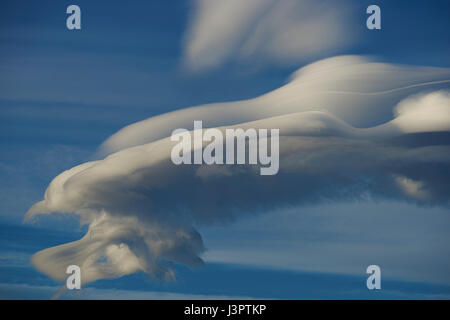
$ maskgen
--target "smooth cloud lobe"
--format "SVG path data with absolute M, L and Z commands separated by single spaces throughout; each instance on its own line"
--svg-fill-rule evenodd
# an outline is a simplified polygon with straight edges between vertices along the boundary
M 194 226 L 203 224 L 227 222 L 245 214 L 265 212 L 276 208 L 329 201 L 361 199 L 367 196 L 401 199 L 418 203 L 449 206 L 450 152 L 448 136 L 450 129 L 450 96 L 447 90 L 437 90 L 448 85 L 449 69 L 409 67 L 375 63 L 356 57 L 338 57 L 318 62 L 299 70 L 287 85 L 263 96 L 251 100 L 190 108 L 155 117 L 121 130 L 103 145 L 103 152 L 114 152 L 103 159 L 82 164 L 62 173 L 54 179 L 46 191 L 44 200 L 31 207 L 26 217 L 55 212 L 77 213 L 89 227 L 88 233 L 80 240 L 38 252 L 31 261 L 39 270 L 62 282 L 66 277 L 65 270 L 68 264 L 77 264 L 82 268 L 83 282 L 119 276 L 140 270 L 158 277 L 173 278 L 172 263 L 180 263 L 192 266 L 202 265 L 203 241 Z M 192 126 L 191 120 L 200 120 L 223 131 L 227 128 L 280 128 L 280 170 L 276 176 L 259 176 L 259 167 L 250 165 L 223 166 L 191 165 L 176 166 L 169 160 L 173 144 L 168 137 L 173 129 Z M 397 139 L 413 134 L 425 137 L 420 146 L 412 146 Z M 431 134 L 443 135 L 447 143 L 433 144 L 427 137 Z M 364 123 L 379 124 L 364 127 Z
M 101 155 L 109 154 L 126 148 L 151 142 L 169 136 L 174 129 L 179 128 L 193 129 L 193 121 L 202 119 L 204 128 L 238 124 L 276 116 L 309 111 L 321 111 L 330 114 L 355 127 L 362 128 L 375 126 L 393 119 L 394 108 L 399 101 L 421 90 L 449 87 L 450 70 L 445 68 L 417 67 L 380 63 L 361 56 L 340 56 L 319 61 L 301 68 L 293 74 L 289 83 L 257 98 L 233 102 L 208 104 L 175 111 L 160 115 L 126 126 L 104 142 L 101 147 Z
M 349 7 L 347 1 L 340 1 L 337 5 L 335 1 L 313 0 L 248 0 L 244 1 L 236 0 L 221 1 L 217 0 L 196 0 L 185 40 L 185 60 L 190 69 L 195 71 L 213 68 L 217 67 L 231 60 L 237 60 L 244 61 L 257 58 L 276 63 L 297 62 L 301 60 L 340 49 L 355 41 L 356 37 L 354 30 L 350 25 Z

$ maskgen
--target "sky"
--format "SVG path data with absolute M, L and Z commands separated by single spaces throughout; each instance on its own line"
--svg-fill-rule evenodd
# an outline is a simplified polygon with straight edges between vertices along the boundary
M 54 261 L 65 249 L 50 249 L 63 244 L 74 243 L 75 250 L 119 250 L 138 264 L 120 265 L 110 256 L 110 265 L 92 264 L 85 270 L 91 277 L 80 292 L 63 292 L 62 299 L 270 298 L 281 299 L 448 299 L 450 295 L 449 209 L 450 161 L 449 136 L 450 22 L 448 1 L 377 1 L 381 11 L 381 30 L 366 29 L 366 9 L 373 1 L 247 1 L 133 1 L 125 3 L 106 1 L 4 1 L 0 4 L 0 299 L 50 299 L 64 283 Z M 257 122 L 263 126 L 279 125 L 293 135 L 279 141 L 299 151 L 281 147 L 281 171 L 268 182 L 247 172 L 218 175 L 205 171 L 199 180 L 199 172 L 177 171 L 159 164 L 154 158 L 165 150 L 164 138 L 175 128 L 191 126 L 197 116 L 212 128 Z M 54 189 L 61 196 L 26 215 L 30 208 L 43 199 L 47 187 L 57 175 L 84 163 L 85 177 L 73 179 L 67 190 Z M 366 266 L 377 263 L 382 271 L 382 290 L 367 290 Z M 66 7 L 74 3 L 81 7 L 82 30 L 66 29 Z M 114 180 L 102 175 L 101 169 L 113 164 Z M 154 238 L 171 248 L 152 252 Z M 144 189 L 144 202 L 125 195 Z M 146 235 L 141 239 L 129 238 L 137 230 Z M 131 253 L 116 246 L 124 240 Z M 316 122 L 326 130 L 317 135 Z M 372 95 L 342 95 L 342 91 Z M 129 229 L 110 235 L 119 226 Z M 110 162 L 102 161 L 107 155 L 115 155 Z M 148 258 L 144 247 L 151 243 Z M 292 127 L 288 119 L 294 119 L 297 126 Z

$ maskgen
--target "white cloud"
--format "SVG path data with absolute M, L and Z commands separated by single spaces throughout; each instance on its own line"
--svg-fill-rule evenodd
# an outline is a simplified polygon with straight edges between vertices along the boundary
M 355 57 L 339 57 L 319 62 L 301 69 L 287 85 L 264 96 L 247 101 L 190 108 L 155 117 L 123 129 L 105 144 L 107 150 L 118 151 L 103 159 L 82 164 L 62 173 L 51 182 L 42 201 L 35 204 L 28 212 L 27 217 L 56 212 L 67 212 L 79 215 L 83 223 L 89 224 L 89 232 L 80 240 L 41 251 L 33 256 L 32 262 L 39 270 L 57 280 L 64 281 L 66 267 L 73 263 L 82 267 L 82 283 L 123 275 L 141 270 L 158 277 L 173 278 L 172 263 L 196 266 L 202 265 L 203 241 L 195 226 L 226 222 L 246 214 L 266 212 L 291 206 L 348 200 L 362 199 L 367 196 L 405 200 L 416 203 L 449 207 L 449 182 L 450 151 L 448 143 L 439 145 L 427 142 L 423 146 L 413 147 L 391 140 L 409 133 L 423 134 L 434 130 L 450 132 L 448 93 L 439 91 L 400 102 L 396 118 L 386 122 L 383 118 L 393 119 L 392 113 L 399 99 L 426 88 L 444 84 L 449 69 L 402 67 L 375 63 Z M 173 143 L 168 137 L 173 129 L 192 126 L 193 120 L 201 120 L 223 131 L 227 128 L 280 128 L 280 170 L 276 176 L 259 176 L 252 166 L 230 166 L 225 175 L 220 166 L 208 168 L 208 173 L 196 165 L 175 166 L 169 159 Z M 425 126 L 418 126 L 414 114 L 425 108 L 437 114 L 427 118 Z M 366 122 L 383 123 L 363 128 L 354 126 Z M 442 105 L 428 109 L 429 101 L 439 101 Z M 411 188 L 420 181 L 420 188 Z
M 426 188 L 424 185 L 421 181 L 417 181 L 401 176 L 395 178 L 395 180 L 405 193 L 415 198 L 424 200 L 428 198 L 428 191 L 427 193 Z
M 396 105 L 403 99 L 421 90 L 427 90 L 447 87 L 450 82 L 450 68 L 441 68 L 406 66 L 376 62 L 368 58 L 357 56 L 340 56 L 318 61 L 301 68 L 293 74 L 289 83 L 275 90 L 253 99 L 224 103 L 217 103 L 192 107 L 160 115 L 134 123 L 120 130 L 101 145 L 101 151 L 103 155 L 126 148 L 151 142 L 169 136 L 174 129 L 181 128 L 192 129 L 194 120 L 203 120 L 203 127 L 212 127 L 237 124 L 272 117 L 308 111 L 321 111 L 332 115 L 353 126 L 360 128 L 371 127 L 393 119 Z M 445 120 L 445 103 L 442 107 L 434 106 L 432 123 L 437 125 L 440 114 L 444 114 L 443 122 Z M 437 93 L 423 101 L 428 104 L 420 110 L 426 113 L 432 96 L 445 101 L 445 94 Z M 395 122 L 396 126 L 405 129 L 403 124 L 409 122 L 408 118 L 404 118 L 397 114 L 402 120 Z M 402 104 L 410 104 L 412 100 L 408 100 Z M 383 133 L 388 129 L 382 128 Z
M 402 101 L 396 106 L 395 111 L 396 118 L 395 125 L 404 132 L 443 131 L 448 131 L 450 127 L 450 91 L 438 91 L 427 94 L 416 95 Z
M 343 48 L 354 42 L 357 37 L 355 30 L 351 25 L 350 11 L 346 1 L 339 2 L 319 0 L 285 0 L 281 1 L 271 0 L 230 0 L 226 1 L 214 0 L 196 0 L 186 37 L 185 46 L 185 59 L 189 67 L 195 70 L 206 69 L 216 67 L 230 60 L 248 60 L 258 58 L 273 62 L 285 64 L 327 53 Z

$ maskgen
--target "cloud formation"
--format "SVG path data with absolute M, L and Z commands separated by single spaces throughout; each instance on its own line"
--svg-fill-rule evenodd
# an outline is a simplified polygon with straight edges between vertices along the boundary
M 271 0 L 249 0 L 245 1 L 235 0 L 224 1 L 214 0 L 195 0 L 190 22 L 185 41 L 185 61 L 192 70 L 200 70 L 213 68 L 232 60 L 247 60 L 256 58 L 278 63 L 297 62 L 303 59 L 330 52 L 343 48 L 350 44 L 356 39 L 355 28 L 351 28 L 348 1 L 334 2 L 325 0 L 285 0 L 281 1 Z
M 362 128 L 375 126 L 393 119 L 395 105 L 403 99 L 420 91 L 448 87 L 450 72 L 449 68 L 415 67 L 377 62 L 366 57 L 356 56 L 338 56 L 310 64 L 296 71 L 286 85 L 253 99 L 231 102 L 210 104 L 183 109 L 163 114 L 126 126 L 104 142 L 101 147 L 101 155 L 109 154 L 126 148 L 151 142 L 169 136 L 174 129 L 180 128 L 193 129 L 194 120 L 202 120 L 205 128 L 243 123 L 278 116 L 309 111 L 321 111 L 331 115 L 354 127 Z
M 82 283 L 129 274 L 141 270 L 157 277 L 174 278 L 172 263 L 197 266 L 202 264 L 201 255 L 205 249 L 196 226 L 230 221 L 243 215 L 260 213 L 282 208 L 333 201 L 362 199 L 366 197 L 397 199 L 428 205 L 449 206 L 450 152 L 449 140 L 450 126 L 450 95 L 448 89 L 450 70 L 441 68 L 420 68 L 377 63 L 360 57 L 348 56 L 323 60 L 300 69 L 285 86 L 255 99 L 196 107 L 177 111 L 151 118 L 122 129 L 103 144 L 102 153 L 110 154 L 103 159 L 82 164 L 62 173 L 51 182 L 43 200 L 32 206 L 26 216 L 30 219 L 36 215 L 63 212 L 78 214 L 89 227 L 87 234 L 80 240 L 41 251 L 33 256 L 32 262 L 42 272 L 59 281 L 64 281 L 66 267 L 74 263 L 82 268 Z M 260 176 L 258 165 L 189 165 L 175 166 L 169 157 L 174 144 L 169 136 L 173 129 L 191 127 L 194 120 L 202 120 L 205 125 L 223 130 L 227 128 L 280 128 L 280 172 L 273 176 Z M 420 137 L 421 144 L 410 145 L 410 136 Z

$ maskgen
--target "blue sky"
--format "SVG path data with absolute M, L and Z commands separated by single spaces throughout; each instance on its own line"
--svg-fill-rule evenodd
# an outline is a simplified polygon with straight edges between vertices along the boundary
M 354 33 L 352 42 L 344 47 L 329 48 L 301 58 L 282 61 L 257 56 L 247 60 L 229 59 L 212 69 L 192 70 L 186 67 L 186 34 L 195 7 L 192 1 L 133 1 L 129 3 L 105 1 L 75 1 L 82 9 L 82 31 L 69 31 L 65 27 L 67 1 L 5 1 L 0 5 L 0 180 L 0 298 L 49 298 L 61 284 L 38 272 L 29 262 L 30 256 L 42 249 L 80 239 L 86 232 L 86 226 L 80 228 L 77 217 L 62 215 L 46 217 L 32 224 L 22 224 L 25 214 L 31 205 L 41 200 L 48 184 L 61 172 L 94 158 L 100 144 L 124 126 L 166 112 L 206 103 L 232 101 L 253 98 L 283 85 L 295 70 L 314 61 L 342 54 L 370 55 L 387 62 L 421 66 L 450 67 L 449 18 L 450 6 L 448 1 L 377 1 L 382 11 L 382 30 L 367 31 L 365 9 L 373 1 L 349 1 L 349 23 Z M 176 265 L 177 281 L 165 283 L 141 272 L 116 279 L 101 280 L 88 284 L 81 294 L 88 298 L 135 297 L 159 297 L 155 292 L 218 297 L 293 298 L 364 298 L 448 298 L 450 294 L 449 258 L 441 255 L 448 252 L 448 207 L 413 204 L 391 199 L 370 199 L 366 203 L 343 201 L 304 207 L 298 210 L 306 214 L 292 220 L 293 210 L 280 210 L 278 215 L 248 217 L 225 224 L 199 226 L 206 249 L 205 266 L 197 269 Z M 388 270 L 381 292 L 368 291 L 365 285 L 365 266 L 376 262 L 361 260 L 352 265 L 345 255 L 333 257 L 332 243 L 350 243 L 349 256 L 370 251 Z M 304 251 L 316 252 L 324 257 L 309 264 L 301 259 Z M 355 232 L 368 224 L 377 226 L 365 233 Z M 388 246 L 395 246 L 403 257 L 390 250 Z M 63 298 L 78 298 L 76 294 L 66 293 Z M 411 271 L 407 267 L 416 263 L 420 266 Z M 365 212 L 367 217 L 349 218 Z M 427 273 L 439 274 L 435 278 Z

